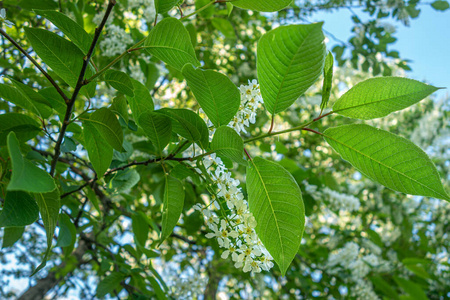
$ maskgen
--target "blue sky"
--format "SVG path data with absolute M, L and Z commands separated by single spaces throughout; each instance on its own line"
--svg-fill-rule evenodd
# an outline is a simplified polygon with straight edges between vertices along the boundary
M 438 94 L 443 95 L 449 93 L 450 83 L 450 10 L 443 12 L 436 11 L 427 5 L 420 7 L 421 13 L 417 19 L 412 19 L 409 28 L 398 22 L 392 22 L 398 30 L 394 35 L 399 39 L 393 44 L 391 44 L 391 50 L 398 50 L 402 58 L 411 60 L 410 65 L 413 70 L 407 73 L 407 77 L 427 82 L 435 86 L 448 88 L 445 90 L 441 90 Z M 307 19 L 310 21 L 325 21 L 324 29 L 328 31 L 341 40 L 347 41 L 351 32 L 351 28 L 353 24 L 351 20 L 351 14 L 347 9 L 343 9 L 337 12 L 327 13 L 318 13 Z M 354 10 L 361 18 L 365 14 L 360 11 Z M 334 42 L 330 37 L 331 48 Z

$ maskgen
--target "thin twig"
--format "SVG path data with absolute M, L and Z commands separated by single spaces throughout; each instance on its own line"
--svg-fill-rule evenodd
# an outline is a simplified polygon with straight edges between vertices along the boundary
M 91 45 L 89 50 L 84 60 L 82 68 L 75 88 L 71 98 L 67 106 L 66 112 L 58 138 L 57 142 L 55 146 L 55 153 L 51 165 L 50 175 L 54 176 L 57 161 L 60 155 L 60 148 L 65 135 L 65 133 L 69 124 L 76 99 L 80 90 L 83 86 L 84 77 L 91 58 L 102 31 L 110 14 L 111 14 L 113 8 L 116 3 L 116 0 L 109 0 L 108 6 L 102 21 L 100 25 L 96 28 L 94 38 Z
M 62 97 L 67 104 L 69 100 L 68 98 L 51 76 L 40 66 L 38 62 L 29 55 L 27 51 L 26 51 L 11 37 L 2 29 L 0 27 L 0 34 L 5 37 L 21 52 L 31 61 L 56 89 L 57 91 Z

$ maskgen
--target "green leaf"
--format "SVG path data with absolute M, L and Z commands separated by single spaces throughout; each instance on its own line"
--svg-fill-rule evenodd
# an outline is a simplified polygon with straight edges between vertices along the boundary
M 199 68 L 195 69 L 193 65 L 189 64 L 184 67 L 182 72 L 185 77 L 188 84 L 198 102 L 212 123 L 217 127 L 228 124 L 233 118 L 239 109 L 240 103 L 240 93 L 238 89 L 226 75 L 213 70 L 203 70 Z
M 46 18 L 62 31 L 84 54 L 87 54 L 90 48 L 91 42 L 92 44 L 92 39 L 86 31 L 77 23 L 70 18 L 63 14 L 59 12 L 51 10 L 35 10 L 37 14 L 38 14 Z
M 18 81 L 10 78 L 11 81 L 17 89 L 21 92 L 24 97 L 28 98 L 29 102 L 33 103 L 33 104 L 39 112 L 39 115 L 44 118 L 48 118 L 52 113 L 52 109 L 50 106 L 50 104 L 47 99 L 33 89 L 33 88 Z
M 10 132 L 14 132 L 16 136 L 19 141 L 24 142 L 29 140 L 33 138 L 41 131 L 39 123 L 32 118 L 26 115 L 17 113 L 6 113 L 1 115 L 0 116 L 0 145 L 6 145 L 7 136 Z
M 83 127 L 84 145 L 88 153 L 90 162 L 91 162 L 97 174 L 98 178 L 102 177 L 109 167 L 112 161 L 113 157 L 113 148 L 105 140 L 96 128 L 92 124 L 88 122 L 84 122 Z
M 395 281 L 405 292 L 411 296 L 411 299 L 420 300 L 428 300 L 428 298 L 422 288 L 417 284 L 412 281 L 399 277 L 393 276 L 395 277 L 393 277 Z
M 147 38 L 145 43 L 145 47 L 149 53 L 171 66 L 180 72 L 185 64 L 190 63 L 196 66 L 200 65 L 196 57 L 194 49 L 188 32 L 179 19 L 172 18 L 165 18 L 154 27 Z
M 272 114 L 276 114 L 283 111 L 293 104 L 308 88 L 312 86 L 322 73 L 326 51 L 322 29 L 323 23 L 315 23 L 308 25 L 296 25 L 282 26 L 268 32 L 260 39 L 257 49 L 257 66 L 258 78 L 260 82 L 261 93 L 266 109 Z
M 7 144 L 12 166 L 12 176 L 7 188 L 8 191 L 12 191 L 41 192 L 48 192 L 54 190 L 56 186 L 52 177 L 45 171 L 41 169 L 23 157 L 20 150 L 19 143 L 14 132 L 9 132 L 7 139 Z
M 439 1 L 434 1 L 431 5 L 435 10 L 444 11 L 450 8 L 448 1 L 438 0 Z
M 19 227 L 32 224 L 38 219 L 39 213 L 39 209 L 35 201 L 29 194 L 24 192 L 19 192 L 11 191 L 6 194 L 4 205 L 0 215 L 0 227 Z
M 134 91 L 133 84 L 129 76 L 125 73 L 120 71 L 112 70 L 108 70 L 105 75 L 105 82 L 109 83 L 112 87 L 126 95 L 132 97 L 134 96 Z
M 37 92 L 42 95 L 49 103 L 52 108 L 57 112 L 61 119 L 63 119 L 64 118 L 67 107 L 67 106 L 60 94 L 58 93 L 56 89 L 52 86 L 53 87 L 49 87 L 42 89 L 41 89 Z M 67 95 L 69 99 L 71 95 L 66 94 Z
M 97 287 L 96 293 L 97 297 L 102 298 L 111 293 L 115 290 L 118 294 L 122 289 L 122 287 L 120 284 L 125 278 L 125 276 L 121 273 L 117 272 L 113 272 L 100 281 Z
M 163 149 L 167 146 L 170 141 L 172 133 L 172 125 L 171 120 L 169 117 L 159 113 L 146 111 L 146 112 L 141 114 L 139 120 L 139 124 L 143 129 L 145 133 L 149 138 L 153 145 L 158 149 L 161 155 Z
M 114 98 L 112 103 L 110 107 L 110 110 L 118 115 L 127 123 L 128 123 L 129 119 L 128 111 L 128 107 L 126 98 L 122 95 L 121 95 Z
M 372 282 L 375 287 L 376 288 L 381 291 L 387 296 L 389 296 L 389 299 L 399 299 L 399 296 L 395 289 L 387 282 L 380 276 L 373 276 L 369 278 Z
M 323 134 L 324 138 L 343 159 L 349 162 L 362 173 L 372 180 L 381 184 L 393 190 L 408 194 L 426 196 L 444 199 L 450 201 L 450 198 L 444 189 L 441 182 L 439 174 L 431 160 L 427 156 L 424 151 L 406 139 L 383 130 L 377 129 L 367 125 L 361 124 L 351 124 L 328 129 Z
M 281 10 L 285 8 L 291 4 L 292 0 L 263 0 L 265 1 L 257 0 L 237 0 L 239 1 L 234 1 L 231 3 L 235 6 L 240 8 L 252 10 L 264 12 L 273 12 Z
M 135 120 L 137 123 L 141 114 L 147 111 L 154 111 L 154 105 L 153 100 L 147 87 L 138 81 L 133 79 L 131 79 L 133 85 L 134 93 L 134 97 L 127 97 L 134 120 Z
M 244 152 L 244 144 L 242 139 L 238 133 L 233 129 L 227 126 L 221 126 L 216 130 L 211 143 L 211 150 L 217 153 L 220 157 L 224 156 L 240 164 L 247 165 L 247 161 L 243 158 Z
M 21 91 L 11 86 L 4 84 L 0 84 L 0 97 L 7 101 L 25 109 L 39 116 L 44 117 L 44 114 L 47 118 L 51 114 L 52 110 L 49 106 L 43 104 L 38 102 L 34 102 Z
M 201 117 L 194 112 L 190 110 L 184 109 L 162 109 L 157 112 L 163 113 L 168 116 L 172 119 L 172 130 L 176 133 L 183 137 L 192 142 L 197 142 L 201 148 L 206 149 L 209 144 L 209 132 L 208 128 L 206 124 Z
M 206 19 L 209 19 L 213 17 L 215 10 L 215 9 L 214 5 L 211 5 L 211 1 L 209 0 L 196 0 L 195 3 L 195 10 L 198 11 L 198 15 Z M 206 9 L 205 7 L 206 5 Z
M 81 69 L 84 55 L 82 51 L 71 42 L 56 34 L 47 30 L 36 28 L 24 28 L 27 36 L 34 50 L 43 61 L 59 76 L 68 84 L 73 88 L 75 88 Z
M 181 2 L 178 0 L 155 0 L 155 5 L 157 14 L 163 14 L 167 12 L 173 8 L 178 2 Z
M 356 118 L 366 120 L 383 117 L 393 112 L 401 110 L 418 102 L 437 90 L 438 88 L 410 79 L 398 77 L 378 77 L 366 80 L 357 84 L 344 94 L 333 106 L 333 111 L 341 115 L 352 118 Z
M 72 222 L 67 214 L 61 214 L 59 217 L 59 233 L 56 245 L 54 246 L 59 247 L 68 247 L 73 246 L 76 240 L 76 237 L 77 231 L 75 226 Z
M 234 29 L 230 21 L 226 19 L 218 18 L 213 18 L 215 19 L 211 19 L 211 22 L 214 27 L 218 30 L 227 38 L 232 39 L 236 39 L 236 34 Z
M 106 141 L 110 145 L 117 151 L 122 151 L 123 147 L 123 134 L 122 129 L 118 120 L 115 114 L 107 108 L 104 107 L 97 110 L 91 115 L 89 119 L 82 119 L 92 124 Z
M 37 1 L 33 0 L 21 0 L 18 4 L 16 0 L 15 6 L 16 5 L 22 9 L 30 10 L 37 9 L 44 9 L 48 10 L 53 9 L 58 9 L 58 3 L 52 0 L 41 0 Z
M 298 251 L 301 241 L 305 225 L 305 211 L 301 191 L 295 180 L 290 173 L 277 163 L 271 162 L 261 158 L 257 157 L 252 160 L 247 169 L 247 184 L 249 208 L 257 221 L 256 232 L 264 245 L 277 263 L 283 275 L 285 274 L 288 267 Z
M 333 72 L 334 59 L 331 51 L 329 51 L 327 56 L 325 60 L 324 73 L 324 77 L 322 91 L 322 98 L 321 107 L 320 105 L 322 112 L 327 106 L 328 102 L 330 98 L 332 86 Z
M 4 230 L 2 242 L 2 248 L 0 249 L 4 249 L 13 246 L 22 236 L 24 232 L 25 227 L 10 227 L 8 228 L 4 228 Z
M 140 176 L 136 169 L 126 169 L 128 170 L 121 171 L 116 174 L 113 179 L 110 183 L 110 187 L 109 190 L 115 193 L 129 192 L 129 190 L 135 186 L 140 180 Z
M 33 275 L 35 274 L 45 266 L 49 255 L 50 255 L 53 235 L 55 230 L 59 215 L 60 203 L 60 194 L 58 188 L 53 191 L 48 193 L 38 193 L 34 194 L 36 202 L 37 202 L 39 209 L 44 225 L 46 231 L 47 243 L 47 250 L 45 254 L 42 262 L 36 269 L 32 274 Z
M 149 229 L 149 225 L 146 220 L 144 216 L 139 213 L 131 215 L 132 223 L 132 229 L 133 231 L 136 244 L 140 246 L 141 247 L 145 247 L 146 242 L 148 239 Z
M 164 194 L 164 198 L 162 214 L 162 226 L 159 245 L 169 236 L 170 236 L 180 217 L 183 209 L 185 196 L 183 185 L 179 180 L 167 175 L 165 177 Z

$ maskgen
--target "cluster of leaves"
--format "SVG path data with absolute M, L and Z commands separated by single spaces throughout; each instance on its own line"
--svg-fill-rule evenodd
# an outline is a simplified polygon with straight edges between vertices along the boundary
M 148 36 L 136 28 L 130 32 L 137 42 L 110 62 L 97 51 L 96 45 L 109 16 L 120 11 L 121 7 L 111 0 L 105 9 L 81 1 L 67 4 L 67 9 L 75 15 L 75 21 L 54 9 L 60 9 L 52 0 L 36 4 L 22 0 L 21 7 L 36 10 L 18 14 L 25 18 L 39 14 L 38 23 L 14 32 L 19 37 L 24 31 L 29 44 L 39 59 L 31 61 L 43 74 L 38 73 L 22 60 L 12 63 L 14 49 L 4 63 L 12 72 L 0 88 L 5 113 L 0 116 L 1 180 L 3 207 L 0 216 L 0 226 L 5 227 L 2 247 L 10 247 L 21 238 L 26 226 L 34 224 L 40 215 L 46 232 L 47 250 L 40 265 L 34 269 L 33 275 L 44 267 L 52 252 L 53 237 L 58 226 L 57 246 L 67 261 L 49 274 L 64 277 L 89 262 L 101 280 L 96 292 L 99 297 L 125 290 L 134 297 L 151 297 L 166 298 L 169 289 L 151 262 L 162 257 L 168 261 L 177 253 L 182 252 L 188 257 L 196 255 L 206 258 L 208 246 L 218 250 L 213 241 L 205 241 L 201 217 L 190 210 L 193 204 L 202 202 L 210 182 L 200 163 L 203 157 L 215 153 L 239 172 L 245 169 L 249 208 L 257 222 L 256 232 L 278 266 L 273 276 L 295 274 L 305 225 L 305 214 L 310 215 L 314 205 L 302 196 L 302 176 L 295 175 L 287 165 L 260 157 L 244 156 L 244 146 L 280 134 L 303 131 L 322 137 L 342 157 L 368 178 L 398 192 L 450 200 L 434 164 L 422 150 L 407 139 L 365 124 L 351 124 L 329 128 L 322 132 L 316 130 L 319 123 L 334 114 L 361 120 L 381 118 L 417 103 L 438 89 L 416 81 L 399 77 L 382 77 L 365 80 L 351 88 L 335 102 L 331 111 L 322 114 L 327 109 L 333 83 L 333 56 L 326 51 L 322 23 L 281 26 L 262 35 L 255 52 L 235 49 L 230 52 L 254 60 L 265 109 L 270 117 L 262 116 L 257 125 L 262 128 L 267 120 L 270 127 L 267 133 L 255 130 L 244 138 L 227 126 L 240 108 L 240 93 L 233 80 L 218 70 L 212 44 L 224 38 L 228 44 L 235 40 L 233 22 L 224 18 L 213 18 L 215 5 L 221 7 L 217 15 L 248 14 L 245 10 L 269 12 L 285 9 L 291 1 L 256 1 L 252 0 L 224 1 L 196 1 L 194 6 L 200 14 L 197 27 L 185 17 L 176 18 L 176 7 L 180 1 L 155 1 L 155 10 L 164 16 L 148 27 Z M 320 114 L 280 131 L 275 131 L 277 114 L 286 117 L 285 112 L 324 74 Z M 177 103 L 178 108 L 168 107 L 156 99 L 161 86 L 175 84 L 182 81 L 190 88 L 189 101 Z M 118 63 L 129 55 L 145 74 L 145 83 L 134 79 Z M 1 34 L 27 58 L 31 55 L 19 45 L 25 42 L 1 30 Z M 123 233 L 129 231 L 121 221 L 123 217 L 130 219 L 135 244 L 125 243 Z M 103 102 L 98 90 L 105 85 L 116 90 L 116 96 Z M 205 39 L 207 45 L 196 45 L 205 27 L 221 34 Z M 105 16 L 95 31 L 89 22 L 98 9 Z M 193 247 L 193 251 L 183 251 L 182 247 L 164 247 L 166 243 L 176 244 L 176 239 Z M 163 65 L 168 75 L 160 80 L 157 65 Z M 54 26 L 46 29 L 34 28 L 49 20 Z M 210 128 L 197 111 L 199 107 L 211 123 Z M 138 56 L 146 54 L 152 55 L 148 61 Z M 219 67 L 228 72 L 228 61 Z M 199 149 L 202 153 L 192 154 L 190 149 Z M 173 230 L 176 226 L 184 229 L 181 233 Z M 210 129 L 216 129 L 210 142 Z M 53 285 L 39 292 L 45 294 Z M 61 34 L 53 32 L 56 26 Z

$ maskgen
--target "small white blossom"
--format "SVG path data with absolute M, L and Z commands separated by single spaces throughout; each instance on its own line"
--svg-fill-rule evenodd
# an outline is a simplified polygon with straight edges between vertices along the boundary
M 10 21 L 6 19 L 6 11 L 3 7 L 0 11 L 0 23 L 2 23 L 6 25 L 6 26 L 10 28 L 15 24 Z
M 124 29 L 119 26 L 113 24 L 106 27 L 107 36 L 100 42 L 100 46 L 103 52 L 103 55 L 108 56 L 113 56 L 118 55 L 126 51 L 129 45 L 133 43 L 133 39 L 131 37 Z

